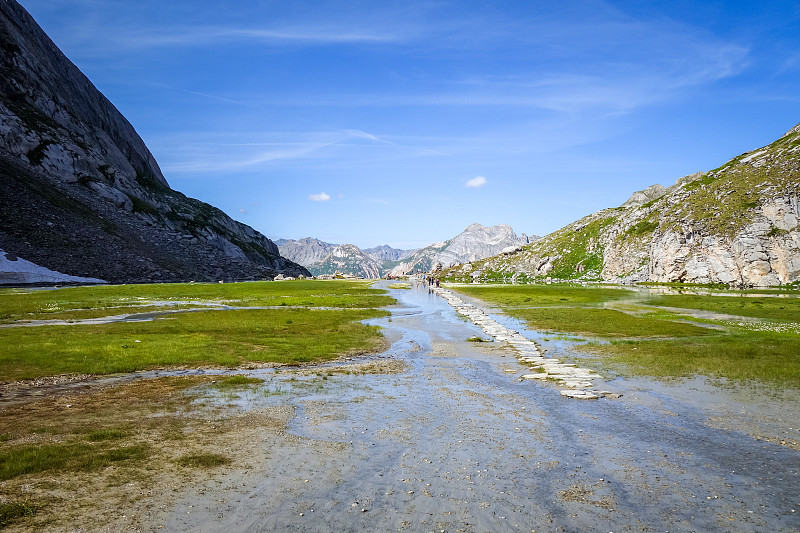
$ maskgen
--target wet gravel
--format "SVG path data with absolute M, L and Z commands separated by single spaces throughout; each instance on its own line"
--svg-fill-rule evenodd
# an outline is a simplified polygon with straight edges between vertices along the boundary
M 696 394 L 684 396 L 680 387 L 644 387 L 642 383 L 615 379 L 603 385 L 624 395 L 620 398 L 585 401 L 565 399 L 554 385 L 519 379 L 527 370 L 497 343 L 469 343 L 464 340 L 479 333 L 475 326 L 459 318 L 442 299 L 420 287 L 389 292 L 401 302 L 390 317 L 371 321 L 384 327 L 394 343 L 387 356 L 404 361 L 407 371 L 393 374 L 341 374 L 294 378 L 264 370 L 265 389 L 242 402 L 243 410 L 282 404 L 294 408 L 288 436 L 269 439 L 267 459 L 233 482 L 187 490 L 179 503 L 153 531 L 254 531 L 340 532 L 345 531 L 525 532 L 632 531 L 800 531 L 800 451 L 748 435 L 746 413 L 739 412 L 735 425 L 710 424 L 708 412 L 698 405 Z M 719 399 L 709 398 L 710 404 L 720 407 Z

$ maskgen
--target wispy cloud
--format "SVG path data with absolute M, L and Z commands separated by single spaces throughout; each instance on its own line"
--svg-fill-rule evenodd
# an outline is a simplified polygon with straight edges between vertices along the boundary
M 400 36 L 391 32 L 383 33 L 336 28 L 304 27 L 272 28 L 222 27 L 208 26 L 203 27 L 148 29 L 122 34 L 117 39 L 118 44 L 127 48 L 146 48 L 183 46 L 187 47 L 208 46 L 223 43 L 230 43 L 301 44 L 315 45 L 326 44 L 373 43 L 392 42 L 400 39 Z
M 396 146 L 396 143 L 390 141 L 376 135 L 359 130 L 349 129 L 343 131 L 352 138 L 359 139 L 363 139 L 380 143 Z
M 161 145 L 165 152 L 163 171 L 174 173 L 212 173 L 251 170 L 276 161 L 299 159 L 310 157 L 316 152 L 334 144 L 333 142 L 323 143 L 293 143 L 241 144 L 180 142 L 176 140 L 174 147 L 171 151 L 167 144 Z
M 487 183 L 487 179 L 483 176 L 477 176 L 468 180 L 465 185 L 468 188 L 479 188 L 485 186 Z
M 206 132 L 180 133 L 156 139 L 164 154 L 160 159 L 163 171 L 170 173 L 211 173 L 256 170 L 285 161 L 302 160 L 309 164 L 312 160 L 349 160 L 354 164 L 367 158 L 382 158 L 389 157 L 388 151 L 406 155 L 415 153 L 419 150 L 415 145 L 405 146 L 379 136 L 359 130 L 343 130 L 339 131 L 253 132 Z M 376 150 L 381 155 L 372 155 Z
M 310 194 L 308 195 L 308 199 L 312 201 L 319 202 L 325 202 L 330 201 L 331 198 L 330 195 L 324 192 L 320 192 L 322 193 Z

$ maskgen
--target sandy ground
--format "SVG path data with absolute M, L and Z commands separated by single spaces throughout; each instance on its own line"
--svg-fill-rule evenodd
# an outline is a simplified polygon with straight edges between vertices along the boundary
M 401 303 L 390 317 L 372 321 L 384 327 L 393 347 L 380 358 L 342 368 L 332 365 L 297 372 L 253 371 L 265 384 L 236 394 L 208 392 L 197 408 L 215 411 L 228 430 L 222 434 L 203 433 L 204 449 L 223 450 L 234 462 L 216 469 L 187 472 L 172 468 L 96 495 L 98 503 L 83 523 L 76 516 L 52 528 L 59 531 L 172 531 L 225 532 L 266 531 L 331 532 L 354 531 L 466 532 L 691 531 L 800 531 L 800 451 L 795 447 L 800 421 L 800 399 L 777 393 L 767 396 L 757 389 L 716 388 L 702 379 L 673 383 L 612 379 L 602 387 L 623 394 L 622 398 L 587 401 L 564 399 L 554 385 L 519 379 L 527 371 L 501 345 L 466 343 L 479 330 L 457 316 L 444 301 L 424 290 L 391 290 Z M 570 349 L 567 342 L 549 346 L 553 353 Z

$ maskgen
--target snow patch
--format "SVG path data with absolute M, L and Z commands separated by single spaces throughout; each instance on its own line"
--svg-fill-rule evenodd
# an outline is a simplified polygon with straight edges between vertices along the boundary
M 0 285 L 19 284 L 50 283 L 106 283 L 103 279 L 73 276 L 52 270 L 46 268 L 21 258 L 19 258 L 0 250 Z

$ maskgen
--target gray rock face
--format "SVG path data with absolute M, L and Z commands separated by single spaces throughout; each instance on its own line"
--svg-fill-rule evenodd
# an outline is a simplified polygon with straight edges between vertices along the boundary
M 761 207 L 762 215 L 730 237 L 717 235 L 693 236 L 688 240 L 683 232 L 667 231 L 652 242 L 651 247 L 652 262 L 649 266 L 649 279 L 653 281 L 690 281 L 694 283 L 721 283 L 734 286 L 774 286 L 791 283 L 800 279 L 800 232 L 798 226 L 798 195 L 785 198 L 772 198 L 768 204 Z
M 345 244 L 336 247 L 322 260 L 307 266 L 312 274 L 316 276 L 340 273 L 344 274 L 348 274 L 369 279 L 376 279 L 381 277 L 381 264 L 355 245 L 349 244 Z
M 277 242 L 279 251 L 282 256 L 294 262 L 307 267 L 312 264 L 321 261 L 331 253 L 338 245 L 324 242 L 314 238 L 309 237 L 297 240 L 290 240 L 282 239 Z
M 15 0 L 0 1 L 0 177 L 3 186 L 0 191 L 0 242 L 5 250 L 43 267 L 81 277 L 98 278 L 113 282 L 233 279 L 255 279 L 283 272 L 294 275 L 309 274 L 303 268 L 279 256 L 278 248 L 271 241 L 248 226 L 235 222 L 220 210 L 171 190 L 154 158 L 129 122 L 54 45 L 30 16 Z
M 625 206 L 638 206 L 654 200 L 664 195 L 666 191 L 665 187 L 659 184 L 655 184 L 642 191 L 634 192 L 632 196 L 622 205 Z
M 396 249 L 386 245 L 382 245 L 376 247 L 364 249 L 365 252 L 378 262 L 389 262 L 402 260 L 412 255 L 417 250 L 406 250 Z
M 530 239 L 524 234 L 518 237 L 510 226 L 503 224 L 491 227 L 486 227 L 479 224 L 471 224 L 462 233 L 447 241 L 432 244 L 415 252 L 390 271 L 390 275 L 400 276 L 416 270 L 431 271 L 438 262 L 446 268 L 456 264 L 474 261 L 495 255 L 506 249 L 510 249 L 529 243 Z

